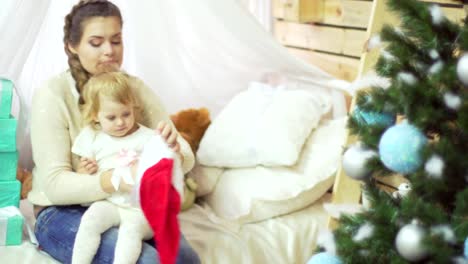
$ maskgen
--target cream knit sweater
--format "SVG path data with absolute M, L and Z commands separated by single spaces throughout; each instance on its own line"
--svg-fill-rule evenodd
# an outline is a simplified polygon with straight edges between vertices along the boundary
M 71 147 L 81 128 L 81 117 L 78 105 L 78 94 L 75 87 L 75 82 L 68 70 L 44 83 L 34 94 L 31 109 L 31 140 L 35 167 L 33 171 L 33 184 L 32 189 L 28 196 L 29 201 L 34 204 L 43 206 L 77 204 L 87 203 L 107 198 L 109 195 L 101 189 L 99 176 L 75 173 L 79 163 L 79 157 L 71 153 Z M 162 120 L 170 122 L 170 118 L 155 93 L 146 86 L 141 80 L 133 78 L 133 86 L 140 101 L 140 105 L 143 110 L 143 119 L 141 123 L 150 128 L 156 128 L 157 123 Z M 185 174 L 194 166 L 194 156 L 187 142 L 179 136 L 178 141 L 181 147 L 181 152 L 184 157 L 183 170 Z

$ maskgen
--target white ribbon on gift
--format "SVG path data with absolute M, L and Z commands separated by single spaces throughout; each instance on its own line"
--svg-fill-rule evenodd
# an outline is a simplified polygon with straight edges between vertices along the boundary
M 117 157 L 117 165 L 111 177 L 111 182 L 113 186 L 116 191 L 118 190 L 121 182 L 123 179 L 123 182 L 130 185 L 134 185 L 135 183 L 132 176 L 131 167 L 132 163 L 136 160 L 138 155 L 135 151 L 122 149 L 119 153 Z
M 17 215 L 22 216 L 22 215 L 18 208 L 14 206 L 6 206 L 8 207 L 0 208 L 0 246 L 5 246 L 6 244 L 8 225 L 8 220 L 10 217 L 19 216 Z

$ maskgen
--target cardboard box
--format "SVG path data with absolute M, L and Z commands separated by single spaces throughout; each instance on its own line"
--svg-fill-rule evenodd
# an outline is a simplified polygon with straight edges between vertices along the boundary
M 23 227 L 24 222 L 24 218 L 21 214 L 18 208 L 13 206 L 6 207 L 0 208 L 0 246 L 19 245 L 22 243 Z
M 12 152 L 0 152 L 0 182 L 5 181 L 13 181 L 16 179 L 16 175 L 18 160 L 18 153 L 19 152 L 16 151 Z
M 17 120 L 15 119 L 11 116 L 7 117 L 9 118 L 0 118 L 0 152 L 12 152 L 16 151 L 16 138 Z
M 13 93 L 13 84 L 11 81 L 4 79 L 0 79 L 0 118 L 7 118 L 10 116 L 12 103 Z
M 10 206 L 14 206 L 19 207 L 21 184 L 19 181 L 15 180 L 11 181 L 4 181 L 0 182 L 0 208 Z

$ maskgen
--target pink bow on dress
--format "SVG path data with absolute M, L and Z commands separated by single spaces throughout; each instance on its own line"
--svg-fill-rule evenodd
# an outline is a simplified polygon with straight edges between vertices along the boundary
M 119 167 L 130 167 L 135 160 L 137 160 L 138 156 L 137 152 L 133 150 L 121 149 L 118 154 L 117 157 L 117 163 Z
M 111 178 L 111 182 L 115 189 L 115 190 L 119 190 L 120 182 L 123 180 L 127 184 L 133 185 L 135 183 L 132 176 L 132 173 L 130 168 L 133 163 L 138 159 L 138 155 L 136 151 L 132 150 L 121 149 L 117 155 L 116 160 L 116 167 Z

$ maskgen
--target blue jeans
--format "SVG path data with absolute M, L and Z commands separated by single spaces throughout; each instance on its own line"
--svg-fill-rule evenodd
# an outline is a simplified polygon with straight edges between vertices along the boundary
M 57 260 L 63 263 L 71 263 L 71 260 L 76 233 L 77 233 L 81 218 L 87 208 L 77 205 L 70 206 L 51 206 L 44 209 L 38 215 L 35 227 L 35 234 L 41 249 Z M 114 227 L 102 234 L 99 248 L 94 258 L 93 263 L 113 263 L 115 246 L 118 234 L 118 228 Z M 179 251 L 177 259 L 177 264 L 199 264 L 200 261 L 196 253 L 181 234 L 181 239 L 179 245 Z M 137 263 L 144 264 L 155 263 L 159 263 L 158 253 L 154 244 L 154 240 L 151 240 L 143 242 L 142 251 Z

